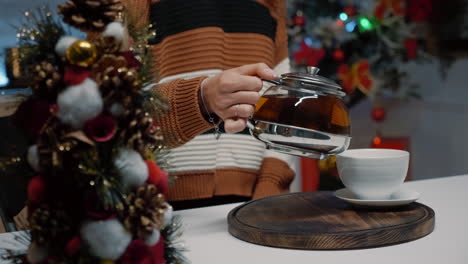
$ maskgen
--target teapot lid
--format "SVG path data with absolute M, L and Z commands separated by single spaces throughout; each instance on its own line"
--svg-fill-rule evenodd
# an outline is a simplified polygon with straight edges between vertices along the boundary
M 341 97 L 346 96 L 342 89 L 338 84 L 331 80 L 325 77 L 318 75 L 320 68 L 308 66 L 307 69 L 307 73 L 303 73 L 299 72 L 282 74 L 281 77 L 281 83 L 285 85 L 289 85 L 298 88 L 324 92 L 324 93 L 336 95 Z

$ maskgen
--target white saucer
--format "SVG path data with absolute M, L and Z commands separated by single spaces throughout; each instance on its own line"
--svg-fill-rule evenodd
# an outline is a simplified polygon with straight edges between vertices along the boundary
M 352 204 L 363 206 L 382 207 L 398 206 L 405 205 L 411 203 L 415 201 L 420 198 L 420 193 L 411 190 L 401 189 L 393 194 L 391 196 L 389 199 L 381 200 L 366 200 L 358 198 L 348 190 L 345 188 L 335 191 L 335 196 L 340 199 Z

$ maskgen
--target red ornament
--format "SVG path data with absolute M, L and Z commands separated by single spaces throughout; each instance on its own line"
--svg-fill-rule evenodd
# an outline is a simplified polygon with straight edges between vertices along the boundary
M 404 41 L 404 45 L 407 55 L 407 57 L 409 60 L 416 59 L 417 55 L 417 49 L 418 43 L 416 39 L 407 39 Z
M 113 117 L 107 114 L 101 114 L 86 123 L 86 134 L 96 142 L 105 142 L 111 139 L 115 134 L 117 129 L 117 125 Z
M 429 19 L 432 12 L 432 0 L 410 0 L 412 1 L 408 1 L 408 14 L 410 18 L 413 22 L 420 23 L 427 22 Z
M 381 122 L 385 120 L 386 114 L 386 112 L 384 108 L 380 107 L 377 107 L 372 110 L 372 119 L 377 122 Z
M 333 57 L 335 61 L 342 61 L 344 58 L 344 52 L 340 49 L 336 49 L 333 53 Z
M 376 148 L 382 143 L 382 139 L 378 136 L 374 137 L 374 138 L 372 142 L 371 147 Z
M 114 218 L 117 216 L 113 213 L 108 211 L 99 211 L 87 210 L 87 215 L 96 220 L 109 220 Z
M 154 264 L 165 264 L 165 260 L 164 256 L 165 252 L 164 240 L 162 236 L 161 235 L 159 242 L 154 246 L 151 249 L 153 257 Z
M 80 237 L 76 236 L 70 240 L 67 244 L 65 250 L 65 254 L 66 252 L 67 256 L 72 256 L 79 252 L 79 251 L 81 248 L 81 241 Z
M 157 185 L 158 190 L 162 193 L 163 193 L 165 197 L 168 197 L 169 192 L 169 188 L 168 173 L 162 170 L 161 171 L 161 179 Z
M 384 17 L 386 10 L 386 6 L 384 5 L 381 4 L 377 5 L 374 11 L 374 16 L 380 21 L 382 21 Z
M 32 178 L 28 186 L 28 200 L 36 204 L 40 203 L 45 200 L 45 195 L 46 185 L 43 180 L 40 176 L 35 176 L 37 177 Z
M 381 21 L 389 14 L 390 14 L 394 16 L 401 16 L 405 15 L 405 1 L 403 0 L 378 0 L 374 11 L 374 16 L 378 19 L 376 20 Z
M 122 51 L 124 52 L 120 52 L 117 54 L 125 58 L 127 62 L 127 66 L 130 68 L 137 69 L 139 69 L 141 65 L 141 62 L 136 59 L 134 54 L 133 51 Z
M 304 63 L 308 65 L 309 66 L 317 66 L 320 61 L 325 57 L 325 50 L 323 49 L 317 49 L 309 47 L 304 41 L 301 44 L 301 46 L 300 50 L 294 53 L 293 55 L 295 59 L 298 63 Z
M 293 21 L 294 25 L 299 26 L 304 26 L 305 24 L 305 17 L 302 15 L 296 15 L 293 19 Z
M 89 77 L 90 75 L 89 71 L 85 68 L 77 66 L 71 65 L 65 69 L 64 80 L 64 82 L 68 85 L 76 85 L 82 83 L 85 79 Z
M 155 162 L 149 160 L 145 160 L 146 165 L 147 164 L 149 172 L 149 175 L 147 181 L 150 184 L 156 185 L 157 186 L 161 180 L 163 175 L 162 176 L 162 171 L 157 165 Z
M 349 16 L 353 16 L 357 14 L 357 11 L 355 7 L 353 6 L 349 6 L 344 9 L 344 13 L 345 13 Z
M 95 220 L 108 220 L 112 219 L 116 217 L 115 213 L 98 208 L 96 208 L 96 206 L 98 198 L 96 193 L 94 192 L 90 192 L 85 196 L 84 205 L 85 210 L 87 215 L 91 218 Z
M 140 239 L 135 239 L 137 240 L 133 240 L 127 248 L 124 254 L 118 263 L 121 264 L 150 264 L 154 263 L 151 249 L 145 244 L 145 242 Z

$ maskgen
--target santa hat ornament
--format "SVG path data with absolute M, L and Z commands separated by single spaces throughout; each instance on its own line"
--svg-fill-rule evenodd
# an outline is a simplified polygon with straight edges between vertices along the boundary
M 89 221 L 84 224 L 81 229 L 81 234 L 83 241 L 87 246 L 93 256 L 103 259 L 112 260 L 117 260 L 123 255 L 127 247 L 130 243 L 132 239 L 131 235 L 117 219 L 109 219 L 111 220 L 93 221 Z
M 125 51 L 129 50 L 130 46 L 130 41 L 128 32 L 126 28 L 124 27 L 122 23 L 118 22 L 113 22 L 109 24 L 108 24 L 102 35 L 105 36 L 112 37 L 119 43 L 120 47 L 119 51 Z
M 124 38 L 126 33 L 125 34 L 125 29 L 121 22 L 112 22 L 107 25 L 106 28 L 102 34 L 104 36 L 108 36 L 113 37 L 117 40 L 119 41 L 123 41 Z
M 157 244 L 160 239 L 161 235 L 159 230 L 155 229 L 150 235 L 145 238 L 145 243 L 149 246 L 153 246 Z
M 55 48 L 55 52 L 60 56 L 65 58 L 66 52 L 70 46 L 78 40 L 77 38 L 70 36 L 62 36 L 56 44 Z
M 125 148 L 119 150 L 114 161 L 114 164 L 117 169 L 120 176 L 123 184 L 128 187 L 133 188 L 143 185 L 148 178 L 149 173 L 147 165 L 139 153 L 134 150 Z
M 96 82 L 88 78 L 80 84 L 68 87 L 58 95 L 57 101 L 58 109 L 57 116 L 62 122 L 71 126 L 77 129 L 81 128 L 85 122 L 99 115 L 103 109 L 103 102 Z

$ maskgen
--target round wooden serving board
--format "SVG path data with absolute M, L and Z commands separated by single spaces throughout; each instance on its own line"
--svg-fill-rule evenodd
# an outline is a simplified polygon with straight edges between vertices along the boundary
M 429 234 L 434 230 L 435 218 L 434 210 L 420 203 L 412 203 L 403 207 L 380 208 L 360 208 L 354 207 L 335 197 L 332 192 L 303 192 L 274 196 L 252 201 L 235 208 L 229 213 L 228 222 L 230 234 L 244 241 L 267 246 L 298 249 L 351 249 L 376 247 L 401 243 L 417 239 Z

